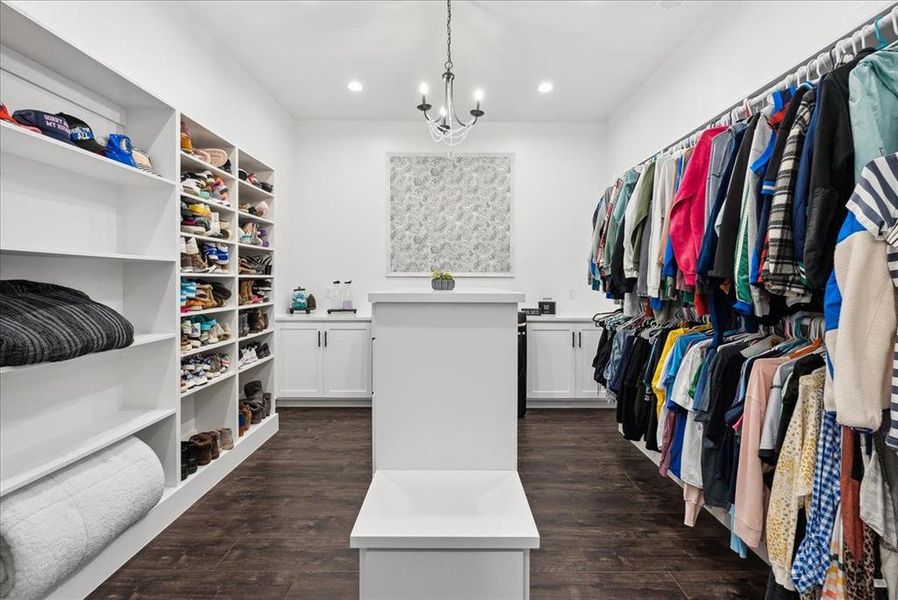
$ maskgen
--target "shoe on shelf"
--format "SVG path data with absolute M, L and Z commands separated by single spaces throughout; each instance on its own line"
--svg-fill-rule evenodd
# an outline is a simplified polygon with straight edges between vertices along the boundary
M 263 387 L 260 380 L 254 380 L 247 382 L 244 386 L 244 394 L 246 400 L 261 400 L 263 392 Z
M 180 146 L 181 150 L 189 154 L 192 154 L 194 149 L 193 148 L 191 136 L 188 128 L 184 121 L 181 121 L 180 128 Z
M 258 424 L 262 421 L 264 413 L 264 408 L 261 401 L 251 400 L 241 402 L 241 404 L 249 409 L 251 414 L 250 417 L 250 423 L 254 425 Z
M 230 450 L 234 448 L 234 443 L 232 430 L 229 428 L 222 428 L 218 430 L 219 436 L 220 446 L 220 450 Z
M 195 444 L 197 449 L 197 465 L 200 466 L 208 465 L 212 460 L 212 451 L 213 437 L 206 433 L 199 433 L 190 437 L 189 440 Z
M 214 460 L 218 459 L 220 456 L 220 445 L 219 434 L 218 430 L 210 430 L 212 431 L 204 432 L 212 438 L 211 453 L 211 459 Z
M 266 418 L 271 415 L 272 407 L 272 394 L 269 392 L 264 392 L 263 397 L 264 417 Z
M 181 441 L 182 480 L 183 479 L 184 469 L 186 465 L 188 475 L 196 472 L 197 468 L 197 451 L 196 444 L 191 441 Z
M 270 207 L 267 202 L 263 200 L 259 202 L 253 207 L 256 215 L 257 216 L 264 219 L 267 219 L 270 212 Z

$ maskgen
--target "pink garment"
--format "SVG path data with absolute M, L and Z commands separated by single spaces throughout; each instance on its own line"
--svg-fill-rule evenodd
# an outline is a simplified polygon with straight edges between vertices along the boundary
M 704 504 L 703 489 L 684 483 L 684 499 L 685 507 L 684 524 L 693 528 Z
M 728 128 L 724 126 L 707 129 L 701 134 L 683 175 L 671 208 L 670 221 L 670 238 L 677 265 L 683 274 L 685 285 L 695 286 L 697 262 L 704 230 L 707 179 L 710 163 L 711 141 Z
M 661 449 L 662 454 L 659 466 L 659 473 L 663 476 L 667 477 L 671 458 L 671 444 L 674 434 L 676 419 L 676 413 L 667 410 L 663 425 L 663 429 Z
M 769 394 L 775 372 L 780 365 L 788 361 L 788 357 L 758 359 L 754 362 L 747 386 L 742 421 L 735 500 L 735 517 L 733 521 L 733 532 L 751 548 L 757 548 L 762 540 L 768 494 L 764 482 L 765 466 L 759 458 L 758 453 Z

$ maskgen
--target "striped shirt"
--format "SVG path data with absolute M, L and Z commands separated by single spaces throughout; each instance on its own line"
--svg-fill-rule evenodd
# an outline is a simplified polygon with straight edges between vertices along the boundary
M 793 229 L 792 208 L 794 200 L 794 194 L 804 141 L 813 112 L 816 100 L 816 89 L 810 89 L 802 97 L 791 128 L 788 135 L 772 201 L 768 233 L 768 248 L 767 259 L 763 271 L 763 280 L 768 291 L 781 295 L 804 296 L 808 295 L 808 287 L 795 256 L 793 240 Z
M 898 153 L 892 153 L 875 159 L 867 164 L 847 204 L 848 209 L 868 232 L 877 239 L 882 240 L 889 245 L 887 253 L 888 268 L 893 282 L 898 289 Z M 898 332 L 896 332 L 896 339 L 893 352 L 890 409 L 890 427 L 886 442 L 890 447 L 898 449 Z

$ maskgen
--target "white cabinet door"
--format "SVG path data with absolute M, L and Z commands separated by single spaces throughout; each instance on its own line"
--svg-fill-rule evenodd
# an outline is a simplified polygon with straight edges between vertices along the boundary
M 327 324 L 324 329 L 324 386 L 325 396 L 339 398 L 357 397 L 366 398 L 371 396 L 371 337 L 370 328 L 367 323 L 348 323 L 344 324 Z
M 545 399 L 556 398 L 571 398 L 575 396 L 575 365 L 576 343 L 575 330 L 568 324 L 534 323 L 528 326 L 528 397 Z
M 598 386 L 594 379 L 594 370 L 592 364 L 602 330 L 591 324 L 587 326 L 580 326 L 577 331 L 577 398 L 598 398 Z
M 323 393 L 322 358 L 323 332 L 318 324 L 288 323 L 282 325 L 278 332 L 279 375 L 278 398 L 297 398 L 322 397 Z

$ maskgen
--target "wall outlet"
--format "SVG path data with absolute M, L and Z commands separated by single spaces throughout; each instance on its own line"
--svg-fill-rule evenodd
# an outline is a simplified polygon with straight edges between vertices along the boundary
M 574 300 L 575 296 L 574 295 L 574 290 L 573 288 L 569 288 L 568 293 L 569 300 Z

